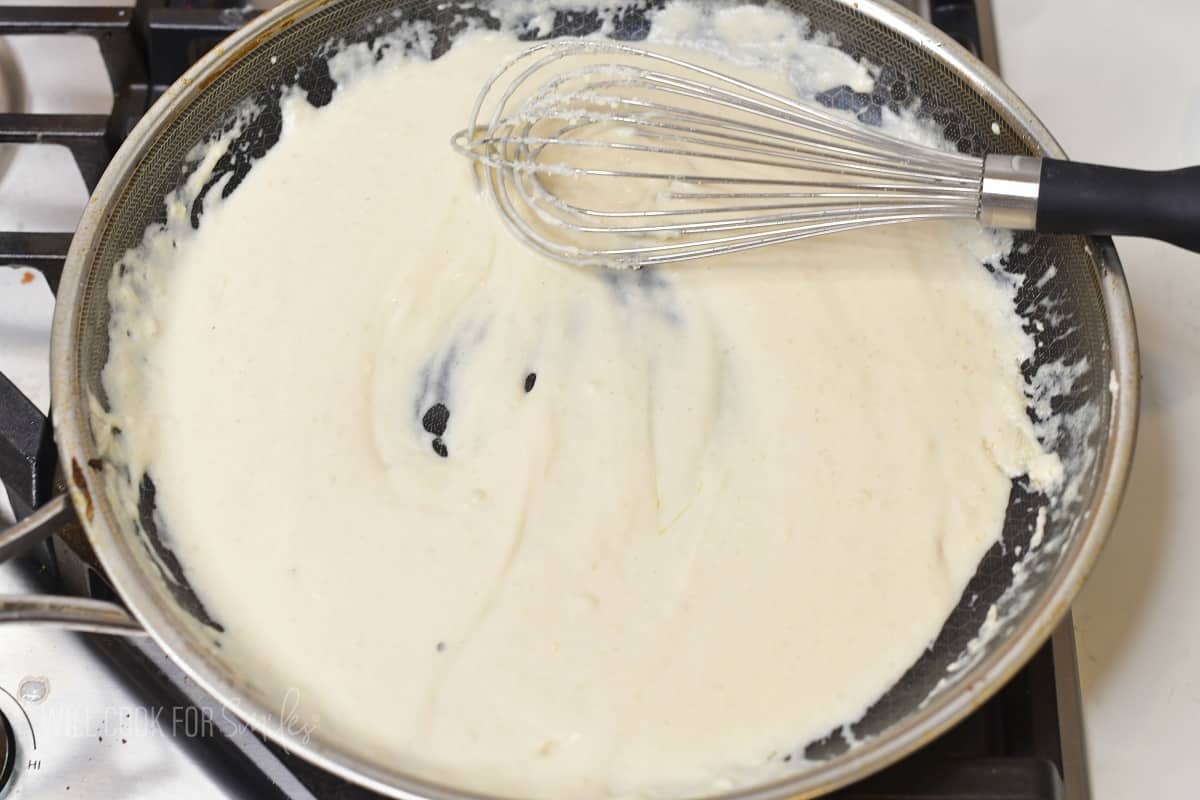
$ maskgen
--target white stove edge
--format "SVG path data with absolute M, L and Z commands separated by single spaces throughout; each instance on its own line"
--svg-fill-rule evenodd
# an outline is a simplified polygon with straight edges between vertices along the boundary
M 1139 435 L 1131 479 L 1116 526 L 1097 567 L 1073 607 L 1093 789 L 1096 800 L 1121 800 L 1134 797 L 1188 797 L 1196 795 L 1195 746 L 1200 736 L 1200 536 L 1195 520 L 1200 519 L 1200 342 L 1200 256 L 1157 242 L 1120 238 L 1115 242 L 1127 273 L 1136 308 L 1142 358 L 1143 388 Z M 1200 8 L 1193 0 L 1157 0 L 1133 5 L 1123 0 L 992 0 L 1001 71 L 1074 159 L 1154 170 L 1200 164 L 1200 51 L 1195 48 Z

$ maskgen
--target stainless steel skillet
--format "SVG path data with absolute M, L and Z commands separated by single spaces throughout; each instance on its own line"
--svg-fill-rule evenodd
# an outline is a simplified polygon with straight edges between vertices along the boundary
M 48 529 L 74 509 L 126 608 L 73 598 L 3 598 L 0 619 L 39 620 L 110 632 L 147 632 L 192 677 L 226 705 L 289 749 L 346 778 L 394 797 L 459 798 L 480 796 L 434 783 L 329 731 L 301 731 L 280 716 L 276 697 L 214 643 L 219 621 L 209 617 L 170 551 L 170 533 L 155 524 L 153 482 L 147 476 L 127 474 L 101 457 L 96 438 L 105 432 L 91 402 L 105 403 L 99 375 L 107 357 L 109 309 L 106 293 L 114 264 L 163 213 L 162 199 L 179 183 L 187 152 L 221 126 L 238 103 L 255 96 L 268 108 L 241 136 L 253 151 L 264 152 L 278 134 L 278 117 L 269 110 L 278 86 L 296 78 L 315 103 L 327 102 L 332 86 L 325 63 L 331 40 L 363 40 L 408 20 L 425 19 L 443 51 L 467 15 L 486 20 L 492 7 L 485 1 L 467 8 L 425 0 L 297 0 L 262 16 L 218 46 L 173 86 L 137 126 L 103 177 L 76 234 L 60 287 L 54 322 L 51 365 L 56 441 L 70 492 L 0 537 L 0 552 Z M 1138 398 L 1137 338 L 1126 283 L 1111 241 L 1093 238 L 1023 235 L 1006 269 L 1022 281 L 1018 310 L 1038 332 L 1039 348 L 1025 368 L 1028 376 L 1055 369 L 1080 373 L 1067 393 L 1038 406 L 1061 431 L 1055 445 L 1070 474 L 1062 494 L 1040 498 L 1019 481 L 1013 487 L 1002 544 L 990 552 L 934 645 L 860 722 L 806 749 L 812 766 L 785 779 L 726 795 L 760 799 L 817 795 L 866 776 L 925 743 L 983 702 L 1035 652 L 1061 618 L 1093 563 L 1114 518 L 1132 454 Z M 787 0 L 819 30 L 834 35 L 843 49 L 878 66 L 877 90 L 867 95 L 832 87 L 823 99 L 868 118 L 882 107 L 921 98 L 923 108 L 964 151 L 1063 156 L 1050 134 L 1000 80 L 948 38 L 890 3 L 867 0 Z M 584 35 L 599 22 L 578 10 L 557 14 L 555 35 Z M 630 39 L 645 34 L 645 16 L 633 8 L 622 15 L 615 33 Z M 141 500 L 137 509 L 117 508 L 108 490 L 122 482 L 133 483 Z M 975 639 L 992 604 L 999 610 L 990 638 Z M 1042 546 L 1028 553 L 1042 508 L 1047 510 Z

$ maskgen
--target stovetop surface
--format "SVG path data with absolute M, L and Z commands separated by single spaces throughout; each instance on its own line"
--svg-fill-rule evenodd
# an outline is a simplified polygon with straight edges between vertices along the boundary
M 149 640 L 76 635 L 48 629 L 10 626 L 0 630 L 0 798 L 102 797 L 234 797 L 345 800 L 376 797 L 268 744 L 183 676 Z M 1087 797 L 1073 640 L 1069 620 L 1008 686 L 955 728 L 896 766 L 832 796 L 846 800 L 1043 800 Z M 156 96 L 200 55 L 256 12 L 250 5 L 142 0 L 133 8 L 0 7 L 0 34 L 83 36 L 95 40 L 113 97 L 111 113 L 6 114 L 0 106 L 0 143 L 55 144 L 65 147 L 86 192 L 90 192 L 121 140 Z M 0 434 L 10 434 L 18 425 L 41 426 L 36 406 L 24 401 L 3 371 L 17 369 L 17 383 L 45 409 L 44 380 L 4 350 L 7 346 L 43 358 L 44 342 L 18 343 L 14 338 L 49 326 L 44 305 L 11 301 L 32 282 L 55 290 L 71 234 L 30 230 L 26 221 L 40 212 L 30 204 L 28 214 L 0 214 L 0 222 L 15 219 L 9 231 L 0 230 L 0 293 L 16 324 L 10 333 L 0 318 Z M 65 591 L 103 597 L 111 594 L 82 543 L 53 540 L 0 571 L 0 592 Z M 14 514 L 23 517 L 50 494 L 52 448 L 30 453 L 4 449 L 13 436 L 0 435 L 0 469 Z M 983 58 L 995 53 L 984 3 L 959 0 L 913 0 L 909 3 Z M 34 470 L 11 470 L 41 460 Z

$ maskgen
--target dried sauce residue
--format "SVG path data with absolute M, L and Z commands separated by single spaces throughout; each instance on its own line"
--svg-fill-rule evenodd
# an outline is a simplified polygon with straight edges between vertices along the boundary
M 78 461 L 72 459 L 71 469 L 72 481 L 82 494 L 85 501 L 85 517 L 90 523 L 94 516 L 94 506 L 90 491 L 85 479 L 83 471 Z

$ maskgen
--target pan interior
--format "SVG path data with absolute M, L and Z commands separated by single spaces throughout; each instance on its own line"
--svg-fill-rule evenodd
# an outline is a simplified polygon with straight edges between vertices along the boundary
M 1092 506 L 1100 481 L 1100 458 L 1109 426 L 1112 361 L 1109 324 L 1098 277 L 1104 267 L 1085 239 L 1020 234 L 1004 269 L 1019 282 L 1018 310 L 1038 343 L 1033 357 L 1022 366 L 1031 394 L 1030 413 L 1066 466 L 1067 479 L 1054 499 L 1035 495 L 1023 480 L 1014 481 L 1002 538 L 988 553 L 933 646 L 859 722 L 810 746 L 805 756 L 828 765 L 862 757 L 893 733 L 898 723 L 976 677 L 975 667 L 1006 643 L 1006 634 L 1026 620 L 1081 534 L 1083 511 Z M 75 379 L 81 408 L 107 404 L 99 375 L 108 357 L 109 282 L 122 255 L 140 242 L 147 227 L 164 221 L 164 199 L 186 176 L 189 152 L 231 122 L 230 109 L 252 102 L 262 109 L 237 139 L 251 159 L 266 152 L 280 136 L 279 93 L 284 85 L 300 85 L 315 106 L 329 102 L 335 85 L 326 62 L 340 45 L 373 39 L 419 20 L 434 39 L 434 57 L 446 51 L 455 36 L 472 24 L 499 25 L 487 2 L 469 5 L 416 0 L 343 0 L 333 5 L 311 5 L 289 25 L 248 46 L 238 60 L 189 96 L 176 115 L 166 119 L 108 204 L 108 213 L 93 232 L 84 267 Z M 1038 154 L 1042 149 L 1023 123 L 994 106 L 936 54 L 839 0 L 789 0 L 783 3 L 810 18 L 813 29 L 833 36 L 841 49 L 879 69 L 874 92 L 832 91 L 825 101 L 866 117 L 919 97 L 922 109 L 964 153 Z M 269 692 L 222 658 L 219 648 L 203 647 L 217 627 L 189 587 L 154 512 L 154 484 L 145 476 L 122 475 L 120 469 L 104 471 L 104 480 L 131 482 L 139 499 L 138 514 L 122 511 L 98 492 L 98 511 L 125 546 L 119 551 L 173 628 L 187 631 L 195 650 L 175 654 L 204 660 L 204 673 L 242 691 L 258 708 L 244 709 L 268 728 L 278 726 Z M 564 4 L 555 14 L 552 36 L 591 34 L 601 26 L 599 15 Z M 628 40 L 643 38 L 648 26 L 643 4 L 619 12 L 611 36 Z M 357 762 L 344 743 L 323 742 L 317 731 L 311 749 L 345 765 Z M 396 787 L 411 785 L 392 765 L 368 764 L 383 782 Z M 85 455 L 94 459 L 103 427 L 102 414 L 90 418 Z M 254 453 L 230 454 L 230 469 L 244 470 L 252 487 Z M 227 164 L 236 184 L 249 168 L 250 158 Z M 851 750 L 853 740 L 868 740 Z

